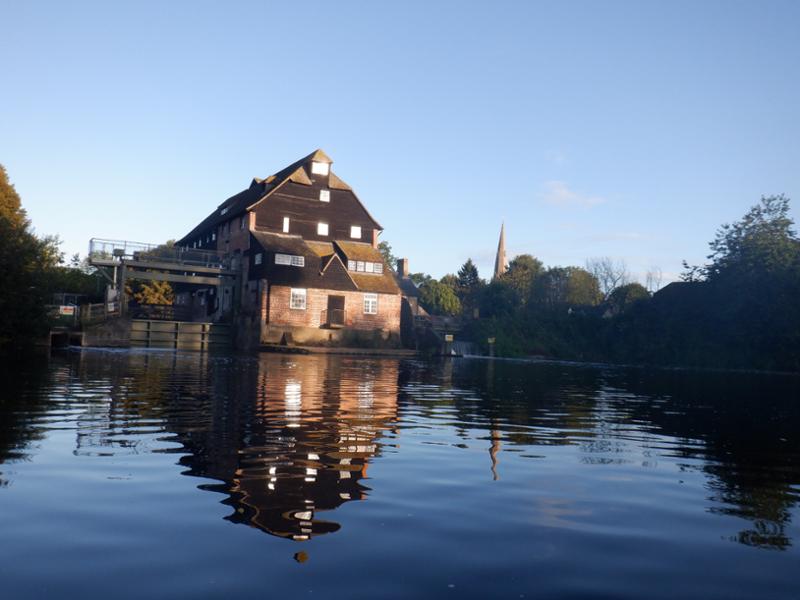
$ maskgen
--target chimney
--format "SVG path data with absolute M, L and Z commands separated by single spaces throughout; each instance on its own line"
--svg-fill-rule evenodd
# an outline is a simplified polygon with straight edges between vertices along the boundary
M 409 278 L 409 258 L 401 258 L 403 259 L 398 259 L 397 264 L 397 271 L 398 275 L 402 278 Z

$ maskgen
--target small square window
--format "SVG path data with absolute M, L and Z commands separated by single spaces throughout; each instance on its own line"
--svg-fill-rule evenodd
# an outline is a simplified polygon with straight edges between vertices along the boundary
M 254 257 L 254 265 L 258 265 L 262 264 L 263 257 L 262 253 L 256 253 Z
M 329 231 L 328 224 L 326 223 L 318 223 L 317 230 L 317 234 L 319 235 L 323 235 L 327 236 Z
M 321 202 L 330 202 L 330 191 L 328 190 L 320 190 L 320 196 L 319 198 Z
M 284 233 L 288 233 L 289 231 L 290 221 L 289 217 L 284 217 L 283 220 L 283 229 L 282 229 Z
M 298 310 L 306 310 L 306 289 L 298 289 L 292 288 L 290 296 L 290 308 Z
M 383 272 L 383 263 L 374 263 L 374 273 L 378 274 L 382 274 Z
M 357 261 L 357 266 L 356 270 L 359 272 L 364 272 L 365 270 L 365 262 L 363 261 Z
M 350 237 L 354 239 L 360 239 L 361 237 L 361 227 L 359 226 L 351 226 L 350 233 Z
M 364 314 L 377 314 L 378 310 L 378 298 L 377 294 L 364 294 Z
M 312 162 L 312 174 L 318 175 L 322 175 L 324 176 L 329 174 L 329 164 L 321 162 Z
M 348 260 L 348 270 L 352 271 L 356 271 L 357 265 L 356 261 L 350 260 Z

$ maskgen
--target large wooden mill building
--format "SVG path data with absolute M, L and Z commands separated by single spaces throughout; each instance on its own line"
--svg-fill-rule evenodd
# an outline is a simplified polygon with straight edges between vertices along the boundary
M 351 188 L 331 170 L 332 160 L 321 150 L 317 150 L 265 179 L 254 178 L 247 189 L 227 199 L 176 244 L 182 248 L 215 249 L 241 276 L 234 285 L 178 293 L 178 303 L 206 306 L 209 316 L 236 315 L 241 345 L 252 346 L 261 343 L 295 342 L 300 344 L 399 345 L 402 294 L 394 273 L 385 263 L 377 246 L 382 227 L 368 211 Z

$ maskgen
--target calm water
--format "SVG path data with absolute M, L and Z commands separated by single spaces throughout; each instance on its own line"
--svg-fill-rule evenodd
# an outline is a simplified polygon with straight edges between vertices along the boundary
M 0 398 L 0 589 L 3 598 L 341 597 L 656 598 L 799 598 L 800 588 L 800 378 L 791 377 L 633 370 L 461 359 L 437 363 L 316 356 L 221 357 L 141 351 L 75 351 L 18 364 L 4 360 Z

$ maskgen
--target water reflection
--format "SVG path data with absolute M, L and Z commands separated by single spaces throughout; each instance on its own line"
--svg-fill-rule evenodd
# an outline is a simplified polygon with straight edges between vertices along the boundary
M 365 484 L 369 463 L 378 456 L 397 419 L 397 395 L 398 363 L 394 361 L 364 363 L 339 357 L 315 358 L 262 355 L 255 366 L 230 382 L 229 394 L 236 406 L 235 417 L 220 419 L 201 431 L 191 429 L 194 420 L 170 419 L 169 428 L 178 432 L 178 439 L 190 453 L 181 460 L 191 474 L 221 480 L 218 484 L 204 485 L 203 489 L 224 493 L 229 497 L 223 501 L 234 509 L 228 520 L 254 526 L 273 535 L 300 540 L 339 530 L 339 523 L 321 518 L 319 514 L 334 509 L 346 502 L 365 499 L 370 489 Z
M 14 485 L 14 467 L 36 454 L 36 444 L 58 429 L 74 430 L 74 454 L 82 458 L 174 452 L 186 475 L 201 478 L 200 489 L 221 494 L 230 511 L 225 518 L 283 538 L 302 540 L 341 529 L 334 510 L 348 502 L 369 498 L 368 467 L 388 452 L 398 452 L 396 440 L 405 436 L 418 443 L 441 444 L 452 435 L 458 440 L 447 457 L 450 465 L 479 460 L 487 485 L 521 485 L 519 463 L 532 475 L 565 450 L 576 460 L 563 479 L 579 483 L 586 473 L 617 468 L 633 480 L 649 472 L 696 473 L 706 480 L 702 496 L 684 500 L 715 519 L 728 518 L 730 540 L 753 547 L 786 550 L 793 544 L 792 520 L 798 506 L 800 477 L 800 385 L 797 378 L 619 369 L 462 360 L 431 363 L 324 356 L 263 355 L 251 358 L 148 352 L 75 352 L 45 361 L 6 363 L 2 373 L 5 386 L 0 404 L 0 486 Z M 540 521 L 561 527 L 569 518 L 582 525 L 605 518 L 601 512 L 570 505 L 578 499 L 539 495 L 535 499 Z M 677 477 L 637 491 L 656 505 L 680 482 Z M 450 502 L 451 498 L 433 494 L 426 500 L 433 506 Z M 600 498 L 600 490 L 587 489 L 588 503 Z

